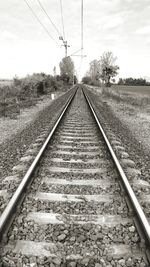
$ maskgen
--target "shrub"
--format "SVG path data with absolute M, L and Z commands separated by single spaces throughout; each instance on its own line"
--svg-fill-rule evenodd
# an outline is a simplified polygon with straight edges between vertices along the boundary
M 82 78 L 82 82 L 85 84 L 87 84 L 91 85 L 92 81 L 91 77 L 87 76 L 86 76 Z
M 37 95 L 43 95 L 45 93 L 44 88 L 44 82 L 40 82 L 42 81 L 38 82 L 37 81 L 36 88 Z

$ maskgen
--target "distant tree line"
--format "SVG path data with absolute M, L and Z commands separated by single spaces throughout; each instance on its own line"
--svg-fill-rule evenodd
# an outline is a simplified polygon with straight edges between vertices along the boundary
M 118 85 L 135 86 L 146 86 L 150 85 L 150 82 L 146 81 L 146 79 L 140 78 L 135 78 L 129 77 L 131 78 L 126 78 L 122 79 L 124 78 L 119 78 Z

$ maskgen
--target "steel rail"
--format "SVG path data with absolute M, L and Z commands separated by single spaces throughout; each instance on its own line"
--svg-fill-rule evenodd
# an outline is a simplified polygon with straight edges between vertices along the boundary
M 149 246 L 150 248 L 150 225 L 143 211 L 141 206 L 138 201 L 125 173 L 122 168 L 116 155 L 112 148 L 110 143 L 103 129 L 97 116 L 92 103 L 90 100 L 88 95 L 86 94 L 84 89 L 83 88 L 83 92 L 95 119 L 104 139 L 106 143 L 110 153 L 116 166 L 117 170 L 118 171 L 124 185 L 126 191 L 132 204 L 137 215 L 138 219 L 140 222 Z
M 16 208 L 17 204 L 23 193 L 26 190 L 27 186 L 31 181 L 31 177 L 37 166 L 44 152 L 54 133 L 58 125 L 63 117 L 65 113 L 72 101 L 77 91 L 77 89 L 75 89 L 75 90 L 71 95 L 67 101 L 62 112 L 61 113 L 55 124 L 49 134 L 46 140 L 42 146 L 40 150 L 35 158 L 24 176 L 22 180 L 8 204 L 0 217 L 0 240 L 2 240 L 4 235 L 5 235 L 5 230 L 7 226 L 10 222 L 11 220 L 12 214 Z

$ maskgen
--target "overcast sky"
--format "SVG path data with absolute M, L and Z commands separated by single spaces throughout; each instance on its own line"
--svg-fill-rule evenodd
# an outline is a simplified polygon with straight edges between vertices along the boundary
M 83 74 L 88 70 L 89 62 L 94 59 L 99 59 L 101 55 L 104 51 L 112 51 L 117 58 L 117 64 L 120 66 L 119 77 L 142 77 L 146 76 L 150 77 L 150 0 L 84 0 L 84 53 L 86 56 L 81 63 L 80 57 L 71 57 L 75 62 L 77 71 Z M 57 41 L 58 45 L 49 37 L 33 15 L 23 0 L 0 0 L 0 7 L 0 78 L 12 78 L 16 73 L 19 77 L 36 72 L 40 72 L 53 73 L 53 67 L 57 65 L 57 72 L 59 63 L 64 54 L 64 49 L 61 45 L 58 34 L 41 9 L 37 0 L 28 0 L 28 2 L 34 10 L 53 38 Z M 71 47 L 67 50 L 69 54 L 81 48 L 81 0 L 62 0 L 63 6 L 64 23 L 66 40 Z M 63 32 L 62 28 L 60 6 L 60 0 L 40 0 L 51 18 L 61 33 Z

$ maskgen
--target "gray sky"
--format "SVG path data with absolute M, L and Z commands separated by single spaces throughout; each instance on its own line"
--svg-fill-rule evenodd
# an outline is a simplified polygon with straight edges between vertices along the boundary
M 84 0 L 84 53 L 88 56 L 82 60 L 82 65 L 79 57 L 71 57 L 75 62 L 76 69 L 83 75 L 88 69 L 90 60 L 99 59 L 101 55 L 104 51 L 112 51 L 117 58 L 117 63 L 120 67 L 119 77 L 141 77 L 150 76 L 150 0 Z M 27 0 L 52 36 L 60 44 L 58 45 L 49 37 L 35 18 L 23 0 L 0 0 L 0 7 L 0 78 L 12 78 L 16 73 L 19 77 L 36 72 L 40 72 L 53 73 L 53 68 L 56 64 L 58 70 L 58 66 L 61 59 L 64 55 L 64 49 L 61 45 L 58 34 L 45 15 L 38 4 L 37 0 Z M 81 0 L 62 0 L 65 30 L 65 34 L 69 45 L 68 55 L 81 48 Z M 61 33 L 63 32 L 61 23 L 60 0 L 41 0 L 41 2 Z

